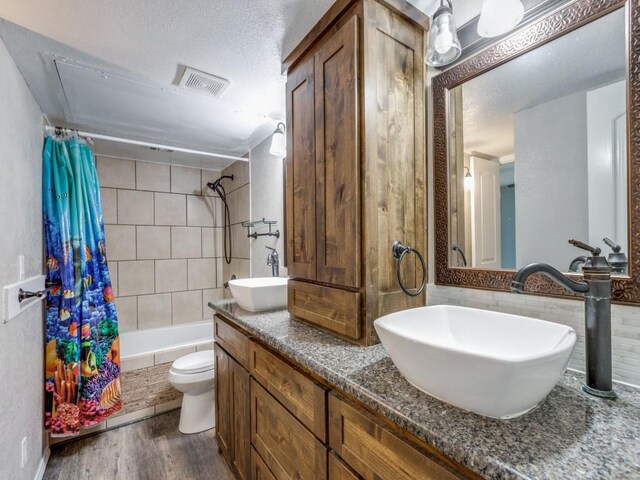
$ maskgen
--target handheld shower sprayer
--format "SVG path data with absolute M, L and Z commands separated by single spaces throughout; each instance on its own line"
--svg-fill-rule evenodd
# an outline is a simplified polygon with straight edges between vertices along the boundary
M 223 226 L 224 252 L 225 260 L 227 264 L 231 264 L 232 252 L 232 246 L 230 213 L 226 197 L 226 192 L 221 182 L 224 179 L 234 180 L 234 175 L 224 175 L 212 182 L 207 183 L 207 187 L 216 193 L 217 193 L 224 205 L 224 222 Z

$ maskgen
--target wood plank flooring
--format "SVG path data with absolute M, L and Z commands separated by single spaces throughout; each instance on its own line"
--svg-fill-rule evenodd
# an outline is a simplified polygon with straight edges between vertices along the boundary
M 205 480 L 233 480 L 234 477 L 223 459 L 218 453 L 218 448 L 213 430 L 193 435 L 179 434 L 178 427 L 180 411 L 178 410 L 90 437 L 58 446 L 52 446 L 51 456 L 44 475 L 44 480 Z

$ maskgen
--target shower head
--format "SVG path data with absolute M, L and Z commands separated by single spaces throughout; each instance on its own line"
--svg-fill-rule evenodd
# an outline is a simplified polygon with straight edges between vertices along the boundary
M 213 182 L 211 182 L 207 183 L 207 185 L 211 190 L 216 191 L 217 191 L 220 186 L 221 180 L 222 180 L 226 178 L 231 179 L 233 182 L 234 176 L 235 175 L 231 175 L 229 176 L 222 176 Z

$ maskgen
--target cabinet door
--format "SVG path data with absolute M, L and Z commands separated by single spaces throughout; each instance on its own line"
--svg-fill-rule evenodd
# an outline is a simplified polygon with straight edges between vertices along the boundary
M 316 183 L 317 277 L 318 281 L 349 287 L 360 287 L 360 174 L 358 68 L 358 17 L 354 15 L 323 44 L 315 55 Z
M 216 390 L 216 437 L 219 450 L 228 463 L 232 464 L 231 424 L 230 422 L 231 416 L 231 379 L 230 364 L 232 360 L 229 356 L 223 349 L 216 345 L 215 350 L 215 368 Z
M 414 298 L 405 295 L 399 287 L 396 277 L 396 263 L 391 251 L 392 243 L 397 240 L 416 249 L 426 257 L 426 234 L 425 155 L 423 31 L 377 2 L 365 2 L 364 53 L 364 74 L 367 79 L 365 90 L 366 144 L 364 210 L 366 225 L 364 232 L 365 254 L 367 261 L 367 321 L 371 322 L 380 316 L 397 311 L 425 305 L 426 292 Z M 403 261 L 401 274 L 406 287 L 414 289 L 420 286 L 423 272 L 419 262 L 413 254 Z
M 316 239 L 315 198 L 316 194 L 315 175 L 315 126 L 314 103 L 314 70 L 313 57 L 311 56 L 289 72 L 286 96 L 288 125 L 287 142 L 286 204 L 287 224 L 287 262 L 290 276 L 312 280 L 316 280 Z
M 238 478 L 242 480 L 249 480 L 251 465 L 250 454 L 250 377 L 248 372 L 238 363 L 230 358 L 230 366 L 232 397 L 231 420 L 233 426 L 232 430 L 233 458 L 232 464 Z

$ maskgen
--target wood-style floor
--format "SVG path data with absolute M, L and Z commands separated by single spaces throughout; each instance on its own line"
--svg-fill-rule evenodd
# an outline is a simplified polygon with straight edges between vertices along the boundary
M 184 435 L 179 433 L 178 426 L 180 410 L 178 410 L 90 437 L 58 446 L 52 446 L 51 456 L 44 475 L 44 480 L 201 480 L 233 480 L 233 475 L 219 453 L 213 430 L 194 435 Z

